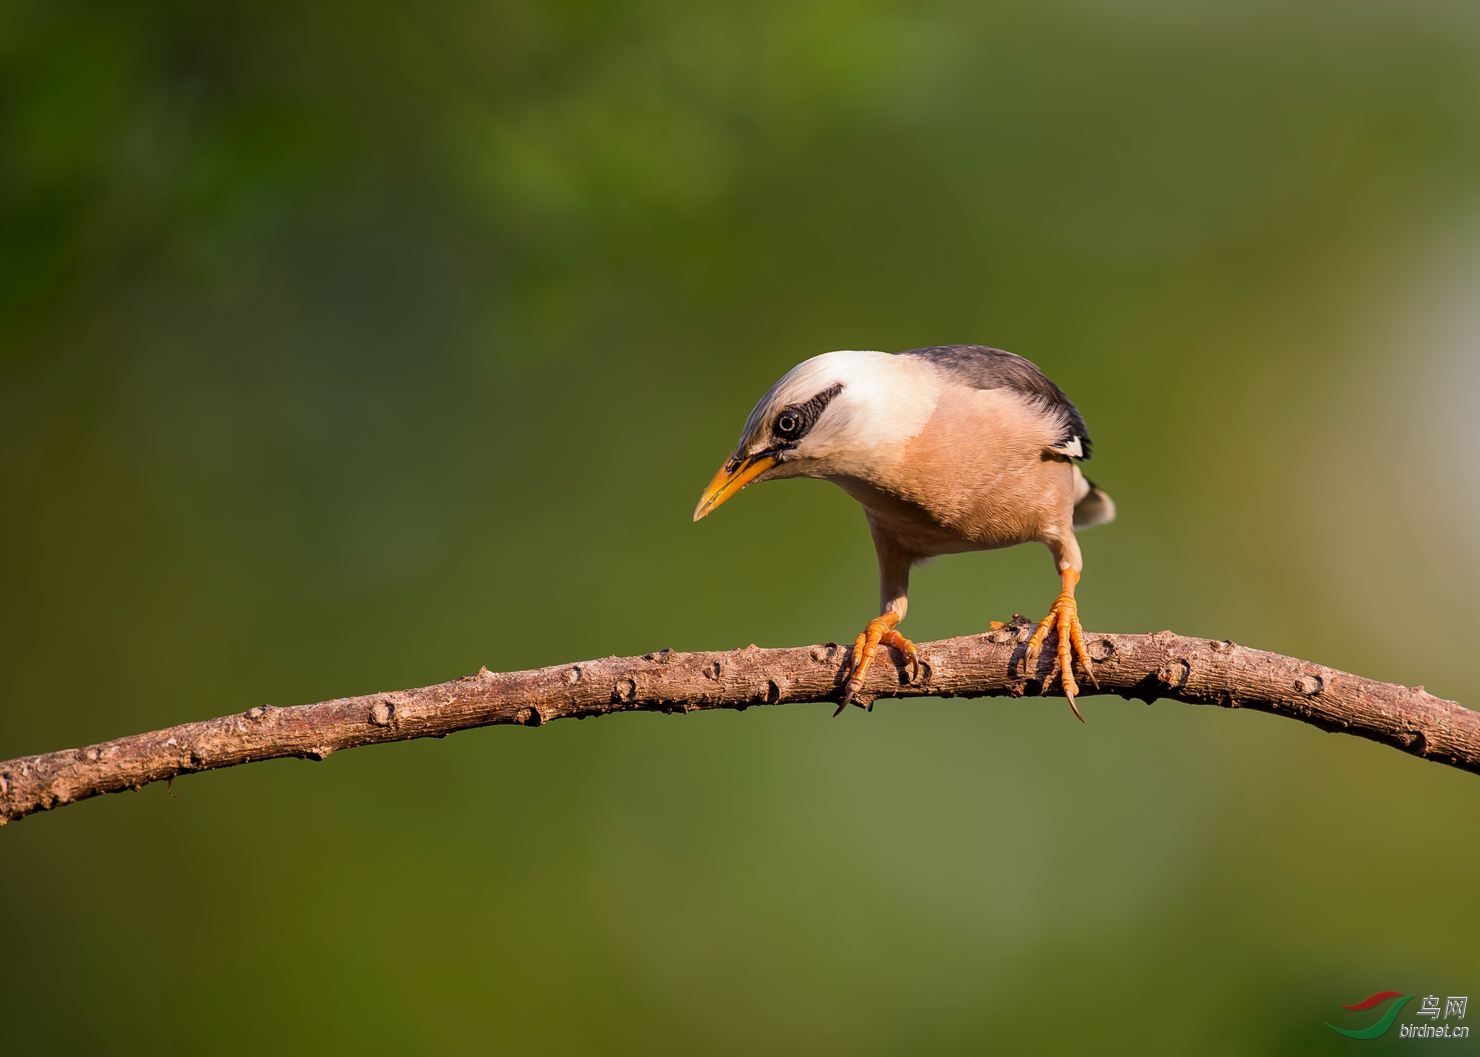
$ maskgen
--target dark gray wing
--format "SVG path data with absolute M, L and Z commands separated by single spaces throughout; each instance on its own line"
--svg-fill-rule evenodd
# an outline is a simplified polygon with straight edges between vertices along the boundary
M 973 345 L 947 345 L 908 350 L 896 354 L 927 360 L 962 384 L 978 389 L 1010 389 L 1061 422 L 1063 429 L 1060 439 L 1050 450 L 1055 454 L 1076 459 L 1089 459 L 1091 452 L 1091 442 L 1085 422 L 1072 401 L 1034 364 L 1025 358 L 1005 350 Z

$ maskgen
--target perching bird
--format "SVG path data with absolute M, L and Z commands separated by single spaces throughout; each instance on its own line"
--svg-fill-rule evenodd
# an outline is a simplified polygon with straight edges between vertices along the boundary
M 1090 440 L 1083 418 L 1065 394 L 1030 361 L 1007 351 L 971 345 L 946 345 L 899 352 L 837 351 L 810 358 L 786 373 L 754 406 L 735 449 L 705 490 L 693 515 L 696 522 L 754 481 L 803 476 L 833 480 L 864 507 L 879 561 L 882 611 L 856 638 L 838 712 L 856 697 L 881 643 L 903 653 L 911 680 L 920 674 L 917 648 L 896 629 L 906 615 L 909 572 L 914 564 L 935 556 L 1038 541 L 1048 546 L 1062 579 L 1062 591 L 1029 640 L 1024 662 L 1031 672 L 1050 631 L 1057 634 L 1055 667 L 1076 717 L 1074 660 L 1094 683 L 1074 594 L 1083 566 L 1074 530 L 1112 520 L 1115 509 L 1110 497 L 1085 477 L 1076 462 L 1090 457 Z

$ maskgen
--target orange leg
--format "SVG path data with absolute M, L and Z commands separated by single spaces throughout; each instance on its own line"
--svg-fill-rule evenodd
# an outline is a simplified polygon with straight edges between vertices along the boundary
M 1073 673 L 1073 662 L 1077 659 L 1090 682 L 1098 689 L 1092 662 L 1086 647 L 1082 627 L 1078 615 L 1074 589 L 1080 578 L 1079 571 L 1067 567 L 1062 573 L 1063 588 L 1046 617 L 1038 624 L 1027 645 L 1024 668 L 1029 671 L 1035 668 L 1037 659 L 1050 631 L 1056 632 L 1056 654 L 1054 667 L 1045 679 L 1043 684 L 1045 693 L 1051 683 L 1055 670 L 1061 674 L 1063 690 L 1076 716 L 1084 721 L 1074 699 L 1080 690 Z
M 854 701 L 855 696 L 862 688 L 863 683 L 881 645 L 889 646 L 903 654 L 909 667 L 909 678 L 911 682 L 918 678 L 920 667 L 916 646 L 896 630 L 900 617 L 891 611 L 871 620 L 864 631 L 858 635 L 852 650 L 850 671 L 835 717 Z M 866 708 L 872 709 L 871 702 Z

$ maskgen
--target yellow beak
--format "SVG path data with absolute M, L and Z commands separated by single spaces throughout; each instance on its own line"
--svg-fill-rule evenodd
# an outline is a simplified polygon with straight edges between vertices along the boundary
M 694 522 L 700 520 L 741 490 L 755 478 L 778 462 L 777 458 L 770 454 L 761 454 L 747 458 L 732 470 L 728 469 L 728 463 L 717 472 L 705 490 L 694 512 Z

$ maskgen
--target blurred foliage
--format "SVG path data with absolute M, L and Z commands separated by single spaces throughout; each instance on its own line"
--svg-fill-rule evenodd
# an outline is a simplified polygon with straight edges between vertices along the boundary
M 874 611 L 873 554 L 855 506 L 819 483 L 760 487 L 697 527 L 688 512 L 758 393 L 789 364 L 818 351 L 981 340 L 1031 355 L 1077 399 L 1096 436 L 1094 475 L 1119 501 L 1120 521 L 1084 536 L 1088 625 L 1226 636 L 1480 703 L 1473 400 L 1480 391 L 1480 16 L 1466 3 L 889 2 L 115 5 L 19 1 L 0 6 L 0 474 L 4 489 L 0 758 L 194 718 L 609 653 L 845 639 Z M 0 1014 L 4 1050 L 569 1053 L 1346 1052 L 1323 1022 L 1374 990 L 1480 993 L 1475 778 L 1261 715 L 1089 700 L 1082 729 L 1059 701 L 891 703 L 832 722 L 822 706 L 495 731 L 203 776 L 25 821 L 0 833 L 0 930 L 11 956 Z M 945 559 L 917 574 L 908 630 L 922 640 L 1047 607 L 1056 585 L 1044 553 L 1023 549 Z

